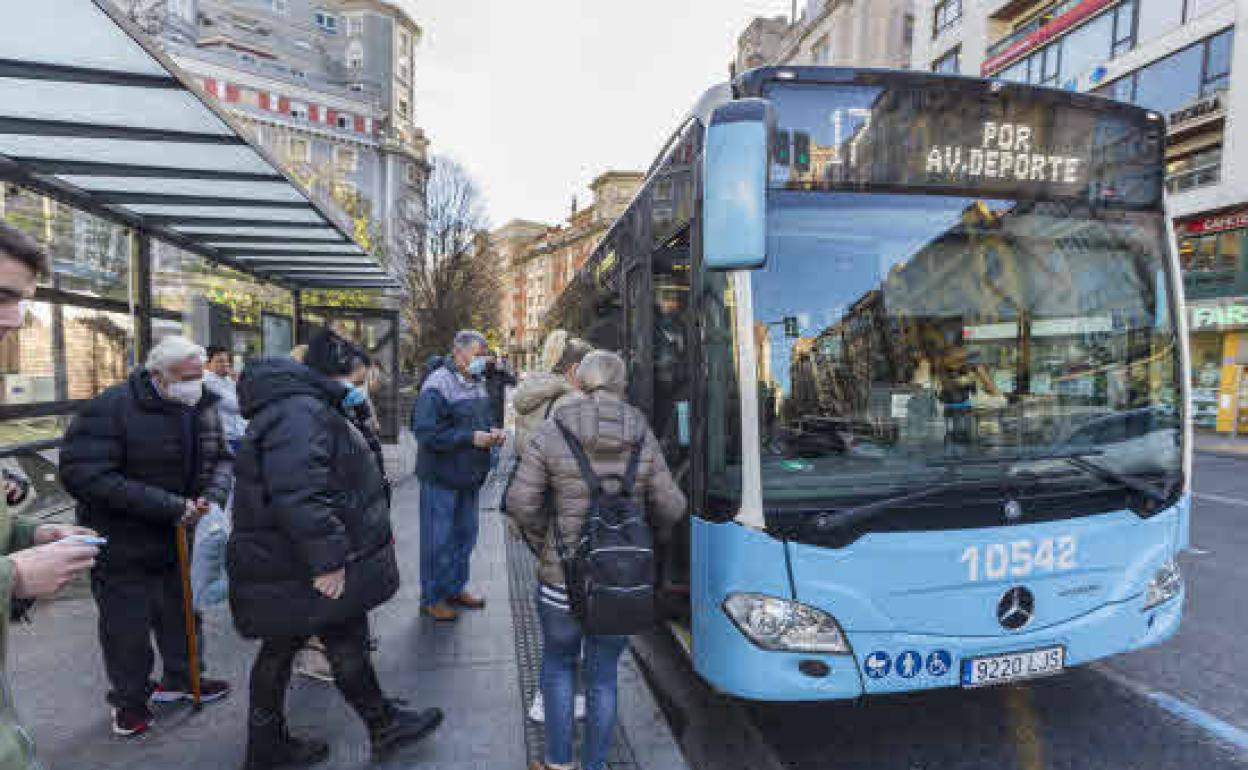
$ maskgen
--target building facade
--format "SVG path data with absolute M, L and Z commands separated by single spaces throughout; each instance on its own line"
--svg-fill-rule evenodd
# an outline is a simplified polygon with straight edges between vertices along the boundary
M 357 239 L 388 259 L 396 273 L 402 269 L 402 256 L 415 250 L 423 221 L 425 192 L 428 174 L 427 141 L 414 116 L 415 53 L 422 29 L 399 5 L 377 0 L 169 0 L 162 4 L 115 0 L 141 27 L 154 36 L 176 63 L 193 76 L 204 93 L 220 102 L 245 129 L 322 202 L 352 219 Z
M 896 68 L 908 66 L 913 26 L 911 0 L 870 0 L 866 3 L 847 0 L 806 0 L 795 23 L 790 24 L 784 17 L 755 19 L 739 37 L 733 72 L 738 73 L 761 66 L 783 65 L 854 66 Z
M 542 345 L 542 331 L 547 311 L 592 253 L 617 218 L 624 212 L 644 181 L 645 175 L 638 172 L 610 171 L 596 178 L 591 185 L 593 198 L 590 206 L 580 209 L 574 204 L 572 212 L 564 223 L 552 225 L 523 220 L 513 220 L 490 234 L 491 246 L 504 273 L 501 315 L 503 334 L 508 353 L 517 365 L 528 369 L 536 364 Z
M 1168 118 L 1167 165 L 1168 207 L 1174 223 L 1184 273 L 1192 347 L 1194 418 L 1199 427 L 1221 430 L 1248 429 L 1248 398 L 1239 398 L 1248 345 L 1248 164 L 1233 162 L 1248 146 L 1248 28 L 1242 17 L 1248 5 L 1229 0 L 917 0 L 913 68 L 1003 79 L 1095 93 L 1152 108 Z

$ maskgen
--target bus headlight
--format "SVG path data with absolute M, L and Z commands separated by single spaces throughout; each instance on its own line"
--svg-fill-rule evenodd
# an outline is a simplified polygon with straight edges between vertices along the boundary
M 1148 610 L 1173 598 L 1179 593 L 1182 587 L 1182 575 L 1177 561 L 1173 558 L 1166 561 L 1157 571 L 1147 587 L 1144 608 Z
M 748 593 L 734 593 L 727 597 L 723 605 L 724 611 L 743 634 L 758 646 L 766 650 L 800 652 L 847 654 L 851 651 L 844 634 L 836 620 L 826 612 L 797 602 L 765 595 Z

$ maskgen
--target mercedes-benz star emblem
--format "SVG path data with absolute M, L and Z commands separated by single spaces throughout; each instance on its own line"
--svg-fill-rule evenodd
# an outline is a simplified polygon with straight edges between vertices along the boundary
M 1015 522 L 1022 518 L 1023 514 L 1023 509 L 1020 503 L 1016 500 L 1010 499 L 1004 505 L 1004 517 L 1007 522 Z
M 997 617 L 1001 626 L 1009 630 L 1019 630 L 1028 624 L 1034 615 L 1035 607 L 1034 595 L 1027 589 L 1021 586 L 1009 589 L 1002 597 L 997 606 Z

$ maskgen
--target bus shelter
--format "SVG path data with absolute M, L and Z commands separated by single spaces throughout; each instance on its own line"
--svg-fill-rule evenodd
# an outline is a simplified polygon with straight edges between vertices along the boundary
M 23 7 L 20 19 L 0 27 L 0 216 L 44 245 L 53 257 L 53 272 L 42 281 L 23 328 L 0 342 L 0 463 L 17 463 L 55 501 L 55 449 L 71 417 L 83 403 L 117 382 L 164 336 L 183 333 L 201 343 L 227 346 L 239 364 L 252 356 L 285 354 L 310 327 L 301 307 L 343 290 L 368 298 L 398 286 L 386 269 L 353 238 L 350 222 L 312 196 L 105 0 L 43 0 Z M 310 321 L 331 326 L 331 315 L 321 311 Z M 397 375 L 397 354 L 382 366 Z M 380 411 L 395 414 L 395 406 L 382 402 Z

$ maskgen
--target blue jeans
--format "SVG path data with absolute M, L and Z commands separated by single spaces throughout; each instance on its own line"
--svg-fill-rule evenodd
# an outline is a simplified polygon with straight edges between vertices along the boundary
M 578 621 L 568 612 L 538 599 L 538 609 L 543 635 L 541 682 L 545 711 L 545 762 L 564 765 L 573 763 L 574 717 L 574 698 L 578 665 L 584 644 L 584 664 L 583 681 L 586 689 L 587 705 L 581 764 L 582 770 L 605 770 L 616 717 L 618 661 L 629 640 L 624 636 L 584 636 Z
M 477 540 L 479 526 L 477 489 L 449 489 L 426 481 L 422 483 L 420 498 L 421 555 L 421 574 L 422 606 L 430 606 L 444 602 L 464 591 L 468 583 L 470 559 Z

